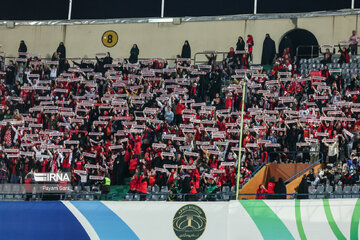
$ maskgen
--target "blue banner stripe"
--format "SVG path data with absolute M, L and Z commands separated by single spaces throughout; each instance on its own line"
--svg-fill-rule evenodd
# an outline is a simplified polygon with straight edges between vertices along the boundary
M 92 226 L 98 235 L 101 240 L 109 240 L 113 239 L 124 240 L 140 240 L 136 235 L 126 223 L 117 215 L 102 203 L 97 201 L 72 201 L 71 204 L 76 207 Z
M 61 202 L 56 201 L 26 202 L 19 202 L 13 201 L 9 202 L 5 201 L 0 201 L 0 239 L 23 240 L 21 239 L 52 240 L 74 239 L 81 240 L 86 240 L 90 239 L 86 232 L 77 219 L 73 215 Z

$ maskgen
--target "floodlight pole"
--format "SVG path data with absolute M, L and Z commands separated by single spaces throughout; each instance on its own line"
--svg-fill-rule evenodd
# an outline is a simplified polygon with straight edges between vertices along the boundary
M 72 6 L 72 0 L 69 0 L 69 5 L 68 16 L 68 20 L 71 20 Z
M 254 0 L 254 15 L 258 14 L 257 13 L 257 0 Z M 351 0 L 353 1 L 355 0 Z
M 239 149 L 238 160 L 238 164 L 237 169 L 238 167 L 237 173 L 237 177 L 236 196 L 236 200 L 238 200 L 239 196 L 239 188 L 240 174 L 241 160 L 242 146 L 243 128 L 244 110 L 245 101 L 246 87 L 246 81 L 244 78 L 243 83 L 242 90 L 242 100 L 241 117 L 240 130 Z
M 351 8 L 352 10 L 356 7 L 354 6 L 355 4 L 355 0 L 352 0 L 351 3 Z
M 161 5 L 161 18 L 165 17 L 164 16 L 164 8 L 165 0 L 162 0 Z

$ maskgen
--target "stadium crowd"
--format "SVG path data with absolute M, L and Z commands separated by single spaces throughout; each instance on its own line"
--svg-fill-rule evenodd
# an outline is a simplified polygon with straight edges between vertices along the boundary
M 207 64 L 192 65 L 190 44 L 186 41 L 181 53 L 174 63 L 162 58 L 139 60 L 140 51 L 136 44 L 132 47 L 129 59 L 113 59 L 109 53 L 98 53 L 95 60 L 67 58 L 65 46 L 62 42 L 49 61 L 43 60 L 35 54 L 30 54 L 23 40 L 19 48 L 19 57 L 5 64 L 5 58 L 0 58 L 0 103 L 1 137 L 0 148 L 0 183 L 31 182 L 29 173 L 44 172 L 72 172 L 72 185 L 93 186 L 99 185 L 105 175 L 110 175 L 113 185 L 122 185 L 126 177 L 131 177 L 130 192 L 148 193 L 149 186 L 168 186 L 171 193 L 213 193 L 225 186 L 233 188 L 236 182 L 239 151 L 241 148 L 240 183 L 246 182 L 254 171 L 265 162 L 315 162 L 323 154 L 323 161 L 330 166 L 345 165 L 350 168 L 341 173 L 345 185 L 348 177 L 359 182 L 358 170 L 360 118 L 359 77 L 354 74 L 349 84 L 342 77 L 341 72 L 329 71 L 326 66 L 317 74 L 302 76 L 299 69 L 299 60 L 290 55 L 289 49 L 276 56 L 273 41 L 268 34 L 264 42 L 262 62 L 274 65 L 268 72 L 261 66 L 251 66 L 253 39 L 250 34 L 246 42 L 240 37 L 225 59 L 219 61 L 215 51 L 207 52 Z M 245 107 L 243 140 L 239 147 L 241 111 L 241 107 Z M 245 101 L 242 106 L 242 82 L 246 81 Z M 345 59 L 349 51 L 344 48 Z M 325 52 L 331 57 L 330 51 Z

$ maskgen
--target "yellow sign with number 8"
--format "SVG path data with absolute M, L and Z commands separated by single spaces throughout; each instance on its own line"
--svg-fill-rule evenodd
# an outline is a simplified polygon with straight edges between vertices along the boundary
M 118 36 L 116 32 L 111 30 L 107 31 L 102 35 L 102 42 L 104 46 L 109 47 L 113 47 L 117 44 L 118 40 Z

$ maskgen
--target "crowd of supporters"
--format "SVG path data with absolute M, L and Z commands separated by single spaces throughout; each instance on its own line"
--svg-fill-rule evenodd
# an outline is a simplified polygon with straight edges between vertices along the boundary
M 192 65 L 189 41 L 185 43 L 181 55 L 175 62 L 160 58 L 139 60 L 139 47 L 135 44 L 131 50 L 129 59 L 112 58 L 109 53 L 98 53 L 95 60 L 67 59 L 65 46 L 61 43 L 50 61 L 43 60 L 35 54 L 30 54 L 24 42 L 19 46 L 19 58 L 5 62 L 4 58 L 0 59 L 0 105 L 0 146 L 0 182 L 24 183 L 35 172 L 72 172 L 72 185 L 99 185 L 105 175 L 110 174 L 113 185 L 123 185 L 125 178 L 130 177 L 130 192 L 147 193 L 150 185 L 167 186 L 172 193 L 212 193 L 225 186 L 234 187 L 236 183 L 239 150 L 241 150 L 240 169 L 240 183 L 244 183 L 258 167 L 267 162 L 315 162 L 322 154 L 324 163 L 334 164 L 345 163 L 358 170 L 360 118 L 359 78 L 355 75 L 349 85 L 343 79 L 341 73 L 328 71 L 325 66 L 318 76 L 301 76 L 298 67 L 298 61 L 287 49 L 274 59 L 274 67 L 268 72 L 260 66 L 251 66 L 253 39 L 250 34 L 246 42 L 241 37 L 224 60 L 217 59 L 216 52 L 207 52 L 208 63 Z M 241 110 L 244 106 L 244 124 L 243 139 L 239 147 Z M 274 54 L 273 49 L 264 49 L 266 60 Z M 264 48 L 272 47 L 271 39 L 268 35 L 264 42 Z M 244 80 L 246 84 L 244 104 L 242 100 Z

